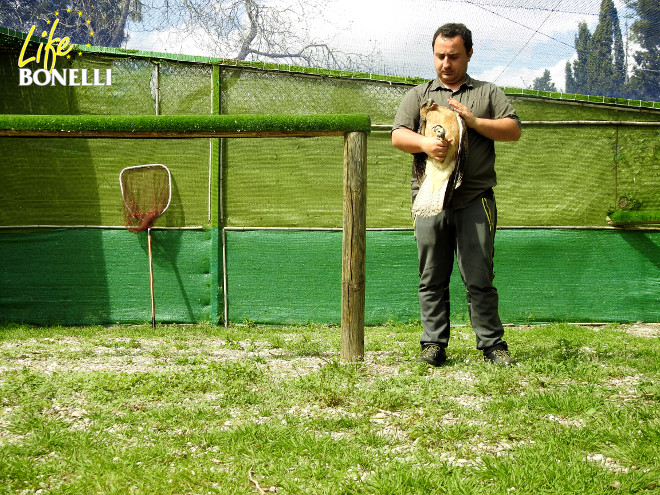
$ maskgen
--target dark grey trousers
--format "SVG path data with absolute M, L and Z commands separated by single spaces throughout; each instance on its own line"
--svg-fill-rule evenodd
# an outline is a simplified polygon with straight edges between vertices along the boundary
M 475 200 L 466 207 L 459 209 L 447 208 L 435 217 L 418 217 L 415 222 L 415 233 L 418 247 L 420 280 L 419 297 L 423 333 L 420 340 L 422 345 L 437 344 L 446 348 L 450 335 L 449 283 L 455 256 L 467 291 L 468 310 L 472 326 L 476 335 L 477 349 L 487 352 L 500 348 L 507 349 L 507 345 L 503 338 L 504 331 L 498 314 L 498 293 L 493 284 L 494 275 L 493 266 L 494 248 L 497 214 L 494 198 L 489 194 Z

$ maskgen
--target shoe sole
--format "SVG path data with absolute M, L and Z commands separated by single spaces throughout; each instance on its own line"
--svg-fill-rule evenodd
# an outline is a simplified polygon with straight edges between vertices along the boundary
M 440 367 L 446 363 L 446 359 L 441 361 L 429 360 L 421 358 L 419 358 L 415 360 L 417 361 L 415 362 L 426 363 L 436 367 Z

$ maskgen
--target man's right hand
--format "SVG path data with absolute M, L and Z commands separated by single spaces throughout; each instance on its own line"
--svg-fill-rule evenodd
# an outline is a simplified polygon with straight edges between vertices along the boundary
M 427 154 L 431 158 L 442 162 L 447 154 L 448 145 L 453 139 L 439 140 L 434 137 L 428 137 L 405 128 L 400 128 L 392 131 L 392 144 L 399 149 L 405 152 L 412 153 L 418 153 L 422 152 Z
M 424 152 L 431 158 L 440 162 L 443 162 L 446 156 L 448 149 L 449 143 L 453 141 L 453 139 L 449 138 L 445 140 L 438 140 L 437 138 L 429 137 L 425 137 L 422 146 Z

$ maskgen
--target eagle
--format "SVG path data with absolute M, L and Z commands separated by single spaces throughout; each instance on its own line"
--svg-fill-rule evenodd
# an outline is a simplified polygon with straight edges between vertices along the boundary
M 447 153 L 443 161 L 439 161 L 429 157 L 424 153 L 414 154 L 414 170 L 420 187 L 412 207 L 413 218 L 434 216 L 441 212 L 448 205 L 454 190 L 460 186 L 467 157 L 468 140 L 467 127 L 462 117 L 448 107 L 440 107 L 430 99 L 421 104 L 420 111 L 420 126 L 418 133 L 436 138 L 441 140 L 452 139 L 448 146 Z

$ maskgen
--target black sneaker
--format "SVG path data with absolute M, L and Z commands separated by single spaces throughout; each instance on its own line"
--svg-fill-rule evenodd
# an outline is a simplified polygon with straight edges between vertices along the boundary
M 431 365 L 435 366 L 439 366 L 443 365 L 446 361 L 446 353 L 445 348 L 435 344 L 431 344 L 424 347 L 420 355 L 416 361 L 419 362 L 425 362 Z
M 512 359 L 507 350 L 503 349 L 497 349 L 484 355 L 484 360 L 488 362 L 505 366 L 509 366 L 513 365 L 517 363 Z

